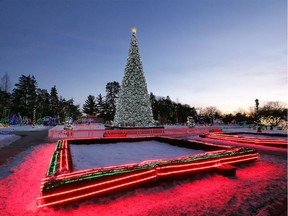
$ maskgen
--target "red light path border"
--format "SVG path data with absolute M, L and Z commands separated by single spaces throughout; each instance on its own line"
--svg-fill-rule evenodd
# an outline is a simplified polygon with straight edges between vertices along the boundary
M 75 172 L 72 172 L 72 166 L 70 156 L 69 145 L 66 139 L 61 142 L 60 155 L 56 164 L 57 171 L 55 175 L 48 176 L 42 180 L 42 193 L 38 199 L 38 207 L 52 206 L 62 204 L 73 201 L 115 191 L 133 186 L 146 184 L 167 178 L 180 175 L 188 175 L 204 171 L 215 171 L 218 166 L 226 164 L 236 164 L 246 162 L 251 162 L 257 160 L 259 155 L 255 150 L 248 151 L 242 154 L 236 154 L 240 148 L 227 148 L 227 150 L 218 150 L 209 152 L 207 155 L 212 156 L 216 154 L 227 153 L 227 155 L 223 154 L 224 156 L 209 159 L 205 158 L 203 160 L 197 161 L 182 162 L 171 164 L 164 163 L 143 169 L 121 174 L 116 174 L 109 177 L 102 177 L 93 179 L 88 183 L 84 181 L 83 184 L 72 185 L 68 183 L 64 186 L 58 185 L 56 189 L 50 189 L 43 191 L 44 185 L 58 181 L 62 181 L 80 178 L 98 171 L 94 169 Z M 121 166 L 99 169 L 100 171 L 124 168 L 130 169 L 136 164 L 130 164 Z M 142 162 L 145 164 L 150 162 Z M 163 162 L 163 159 L 158 161 Z
M 250 137 L 244 137 L 240 136 L 232 135 L 217 133 L 213 133 L 209 134 L 206 134 L 205 137 L 207 138 L 220 140 L 231 141 L 239 142 L 244 143 L 250 143 L 258 145 L 265 145 L 270 146 L 287 148 L 288 145 L 287 140 L 275 139 L 270 139 Z

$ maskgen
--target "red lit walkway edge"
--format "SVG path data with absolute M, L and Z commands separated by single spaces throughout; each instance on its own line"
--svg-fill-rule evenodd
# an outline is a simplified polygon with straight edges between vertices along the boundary
M 277 147 L 287 148 L 287 140 L 277 139 L 270 139 L 250 137 L 246 137 L 240 136 L 232 135 L 217 133 L 212 133 L 210 134 L 205 134 L 206 139 L 207 138 L 220 140 L 231 141 L 239 142 L 244 143 L 250 143 L 258 145 L 263 145 Z
M 94 178 L 91 177 L 89 180 L 78 183 L 76 182 L 85 176 L 92 175 L 93 170 L 87 170 L 86 174 L 80 171 L 79 175 L 75 175 L 72 177 L 68 174 L 66 179 L 64 174 L 59 176 L 60 178 L 53 176 L 47 177 L 43 182 L 42 194 L 38 199 L 38 207 L 50 206 L 62 204 L 69 202 L 102 194 L 104 194 L 133 186 L 136 186 L 146 184 L 150 182 L 180 175 L 188 175 L 205 171 L 214 171 L 219 166 L 226 164 L 235 164 L 254 161 L 258 158 L 258 153 L 254 150 L 250 150 L 242 154 L 236 154 L 239 152 L 239 148 L 236 149 L 230 149 L 226 151 L 230 154 L 229 155 L 225 154 L 221 157 L 213 158 L 213 157 L 206 159 L 194 161 L 171 164 L 167 163 L 162 164 L 160 163 L 152 166 L 146 165 L 146 168 L 139 169 L 135 171 L 119 173 L 114 175 Z M 61 163 L 65 164 L 67 163 L 66 159 L 59 159 Z M 62 157 L 65 151 L 65 147 L 67 147 L 64 142 Z M 60 169 L 64 167 L 59 165 Z M 44 190 L 47 185 L 46 190 Z

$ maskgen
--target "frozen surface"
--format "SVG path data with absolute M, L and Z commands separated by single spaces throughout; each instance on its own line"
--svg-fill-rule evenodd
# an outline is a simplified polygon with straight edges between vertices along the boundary
M 85 144 L 70 145 L 70 149 L 72 157 L 73 167 L 75 171 L 94 168 L 98 168 L 112 166 L 130 164 L 136 163 L 140 163 L 144 161 L 153 160 L 165 159 L 198 154 L 205 153 L 205 151 L 201 150 L 197 150 L 169 145 L 170 144 L 154 141 L 142 141 L 133 143 L 131 142 L 121 142 L 114 144 L 99 144 L 83 145 Z

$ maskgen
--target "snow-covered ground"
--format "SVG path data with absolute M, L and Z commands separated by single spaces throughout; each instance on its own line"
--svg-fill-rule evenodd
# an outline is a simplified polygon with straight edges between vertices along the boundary
M 283 203 L 285 196 L 287 199 L 287 180 L 286 159 L 280 158 L 273 156 L 262 155 L 256 163 L 242 166 L 237 169 L 237 176 L 228 178 L 214 174 L 205 174 L 186 180 L 165 183 L 149 188 L 141 188 L 123 193 L 100 198 L 96 198 L 83 202 L 79 202 L 62 207 L 52 208 L 44 208 L 38 209 L 36 206 L 36 199 L 39 195 L 40 181 L 44 176 L 47 170 L 51 156 L 55 148 L 55 144 L 44 144 L 35 148 L 25 159 L 22 164 L 13 169 L 13 174 L 5 178 L 0 180 L 0 215 L 6 216 L 11 215 L 27 216 L 34 215 L 100 215 L 193 215 L 272 215 L 271 210 L 276 216 L 278 211 L 277 204 Z
M 12 143 L 21 138 L 22 137 L 17 135 L 11 134 L 7 134 L 3 135 L 4 134 L 0 135 L 0 149 L 11 144 Z
M 11 126 L 7 127 L 0 128 L 0 130 L 5 130 L 20 131 L 32 131 L 47 130 L 47 127 L 49 126 L 37 125 L 33 127 L 32 125 L 21 125 L 23 126 L 17 125 L 9 125 Z
M 44 178 L 52 155 L 57 144 L 46 144 L 44 143 L 29 150 L 24 159 L 19 158 L 19 163 L 10 170 L 10 175 L 0 179 L 0 215 L 3 216 L 53 215 L 73 215 L 77 216 L 102 215 L 178 215 L 267 215 L 286 215 L 285 206 L 287 203 L 287 157 L 282 155 L 288 150 L 265 147 L 268 153 L 280 151 L 282 154 L 268 154 L 260 152 L 260 158 L 255 163 L 238 166 L 236 176 L 232 177 L 225 177 L 214 174 L 203 174 L 195 176 L 185 180 L 162 183 L 156 186 L 148 188 L 141 188 L 98 198 L 96 197 L 87 201 L 78 202 L 67 205 L 54 208 L 37 208 L 36 198 L 39 196 L 41 179 Z M 225 142 L 224 145 L 231 145 L 231 142 Z M 6 168 L 0 168 L 0 173 Z M 252 147 L 259 148 L 258 146 L 252 145 Z
M 238 126 L 239 127 L 220 127 L 218 128 L 222 128 L 223 132 L 258 132 L 254 129 L 246 127 L 242 127 Z M 287 131 L 285 130 L 281 130 L 275 129 L 273 130 L 262 130 L 263 133 L 273 133 L 286 134 L 287 136 Z
M 14 134 L 10 134 L 14 131 L 32 131 L 47 130 L 47 127 L 45 126 L 37 126 L 33 127 L 30 125 L 26 125 L 22 126 L 18 125 L 12 125 L 8 127 L 0 127 L 0 149 L 11 144 L 12 143 L 21 138 L 22 137 Z
M 142 141 L 134 143 L 130 142 L 119 142 L 116 144 L 100 144 L 86 145 L 80 144 L 74 145 L 70 145 L 70 150 L 72 158 L 73 164 L 73 168 L 75 171 L 88 169 L 122 165 L 129 164 L 134 164 L 153 160 L 166 159 L 184 156 L 200 154 L 206 152 L 202 150 L 197 150 L 174 146 L 168 144 L 155 141 Z
M 90 123 L 92 124 L 87 125 L 89 124 L 73 124 L 73 130 L 104 130 L 105 128 L 104 124 L 100 123 Z M 53 130 L 64 130 L 64 125 L 56 125 L 56 126 L 51 129 Z

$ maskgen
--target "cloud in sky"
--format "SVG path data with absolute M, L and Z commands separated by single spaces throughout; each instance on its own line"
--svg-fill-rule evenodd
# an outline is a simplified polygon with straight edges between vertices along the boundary
M 2 0 L 0 4 L 0 75 L 7 72 L 15 83 L 22 74 L 32 74 L 36 77 L 39 87 L 50 90 L 55 84 L 60 95 L 68 99 L 73 97 L 76 103 L 83 104 L 89 94 L 96 96 L 100 93 L 105 94 L 106 82 L 117 81 L 121 83 L 127 58 L 131 34 L 130 30 L 134 25 L 138 29 L 137 36 L 149 91 L 159 96 L 170 96 L 172 100 L 195 106 L 215 106 L 224 111 L 232 111 L 253 106 L 256 98 L 262 101 L 281 101 L 287 103 L 287 29 L 286 25 L 287 7 L 285 0 L 263 0 L 217 0 L 179 0 L 133 1 L 129 0 L 115 1 L 73 1 L 12 1 Z

